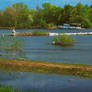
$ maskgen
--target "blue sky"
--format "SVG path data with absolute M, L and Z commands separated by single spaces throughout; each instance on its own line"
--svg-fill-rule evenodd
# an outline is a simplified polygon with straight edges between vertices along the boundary
M 70 4 L 75 6 L 76 4 L 80 2 L 84 5 L 86 4 L 91 5 L 92 5 L 92 0 L 0 0 L 0 9 L 5 9 L 5 7 L 13 4 L 19 2 L 23 2 L 28 5 L 29 8 L 35 8 L 37 4 L 41 6 L 43 4 L 41 3 L 47 2 L 52 3 L 50 4 L 61 6 L 62 7 L 66 4 Z

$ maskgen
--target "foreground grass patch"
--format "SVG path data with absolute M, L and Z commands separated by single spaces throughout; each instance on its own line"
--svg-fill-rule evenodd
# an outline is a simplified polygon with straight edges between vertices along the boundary
M 15 89 L 12 87 L 4 86 L 0 86 L 0 92 L 36 92 L 34 91 L 24 91 L 16 89 Z
M 52 63 L 43 61 L 39 61 L 25 60 L 18 60 L 14 59 L 16 60 L 12 59 L 11 60 L 9 59 L 0 59 L 0 68 L 3 69 L 11 70 L 22 71 L 34 72 L 47 73 L 52 73 L 61 74 L 72 75 L 76 75 L 84 77 L 88 77 L 92 78 L 92 65 L 79 64 L 75 64 L 61 63 Z

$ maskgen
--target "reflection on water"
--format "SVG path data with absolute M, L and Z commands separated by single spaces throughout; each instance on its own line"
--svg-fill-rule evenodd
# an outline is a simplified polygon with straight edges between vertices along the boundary
M 15 88 L 21 89 L 24 90 L 35 90 L 37 92 L 92 92 L 92 81 L 91 79 L 83 78 L 72 76 L 59 75 L 55 74 L 44 74 L 29 72 L 11 72 L 10 70 L 9 74 L 7 71 L 0 71 L 0 85 L 13 86 Z

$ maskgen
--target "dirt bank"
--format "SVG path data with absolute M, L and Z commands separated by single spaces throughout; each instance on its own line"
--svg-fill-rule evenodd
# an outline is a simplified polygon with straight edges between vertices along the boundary
M 76 64 L 59 63 L 51 63 L 42 61 L 38 61 L 24 60 L 17 60 L 11 59 L 13 60 L 5 59 L 0 59 L 0 68 L 3 69 L 13 70 L 22 71 L 27 71 L 36 72 L 51 73 L 64 74 L 73 75 L 77 75 L 85 77 L 92 77 L 92 65 L 88 65 Z

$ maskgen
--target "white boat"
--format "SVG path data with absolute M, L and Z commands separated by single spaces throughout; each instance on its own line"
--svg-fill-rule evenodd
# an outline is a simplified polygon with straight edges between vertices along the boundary
M 64 24 L 63 26 L 59 26 L 56 28 L 63 29 L 81 29 L 81 27 L 71 26 L 68 24 Z

